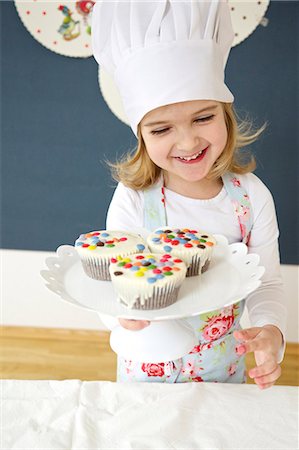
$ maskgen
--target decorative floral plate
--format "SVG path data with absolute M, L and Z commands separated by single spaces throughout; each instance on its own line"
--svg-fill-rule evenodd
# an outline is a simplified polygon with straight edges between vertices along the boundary
M 91 41 L 91 17 L 92 11 L 95 1 L 90 0 L 78 1 L 74 1 L 66 0 L 61 2 L 50 0 L 16 0 L 15 5 L 20 18 L 25 27 L 38 42 L 48 49 L 59 54 L 70 57 L 89 57 L 92 55 Z

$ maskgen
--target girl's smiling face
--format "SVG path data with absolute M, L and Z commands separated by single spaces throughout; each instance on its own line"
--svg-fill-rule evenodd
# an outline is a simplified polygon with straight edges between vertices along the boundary
M 166 186 L 178 192 L 174 186 L 192 182 L 198 185 L 205 180 L 214 163 L 224 150 L 227 140 L 227 129 L 225 121 L 223 106 L 220 102 L 205 100 L 194 100 L 163 106 L 151 111 L 145 115 L 140 124 L 141 133 L 150 158 L 155 164 L 166 172 Z

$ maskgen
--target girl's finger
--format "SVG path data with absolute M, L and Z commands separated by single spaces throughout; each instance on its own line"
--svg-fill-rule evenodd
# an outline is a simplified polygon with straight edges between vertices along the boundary
M 237 330 L 233 332 L 234 337 L 238 340 L 242 340 L 246 341 L 247 340 L 254 339 L 262 330 L 262 328 L 260 327 L 254 327 L 250 328 L 242 330 Z
M 273 359 L 269 359 L 264 362 L 264 363 L 249 370 L 249 374 L 250 378 L 254 378 L 263 376 L 269 374 L 270 374 L 275 371 L 278 366 L 277 362 Z
M 271 387 L 276 383 L 269 383 L 265 384 L 257 384 L 258 387 L 263 390 L 264 389 L 266 389 Z
M 276 366 L 278 367 L 270 374 L 264 375 L 266 376 L 256 377 L 254 379 L 255 383 L 259 385 L 264 385 L 266 384 L 273 383 L 279 378 L 281 374 L 281 370 L 280 366 Z
M 124 328 L 128 330 L 135 331 L 141 330 L 151 324 L 149 321 L 135 320 L 121 319 L 120 317 L 119 321 L 120 325 Z
M 248 353 L 258 351 L 264 351 L 268 353 L 272 352 L 271 351 L 271 341 L 268 339 L 262 338 L 258 338 L 257 336 L 257 338 L 250 341 L 245 342 L 242 344 L 245 348 L 245 352 Z

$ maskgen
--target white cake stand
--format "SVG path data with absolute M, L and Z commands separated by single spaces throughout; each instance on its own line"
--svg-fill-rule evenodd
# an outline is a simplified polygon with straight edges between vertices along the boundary
M 215 235 L 217 242 L 209 270 L 200 276 L 186 278 L 180 290 L 177 302 L 166 308 L 148 311 L 130 309 L 119 303 L 111 282 L 94 280 L 90 278 L 85 274 L 79 257 L 75 248 L 68 245 L 59 246 L 55 256 L 46 259 L 47 270 L 42 270 L 41 275 L 46 281 L 46 286 L 65 301 L 75 306 L 94 311 L 99 314 L 106 324 L 111 324 L 110 346 L 117 354 L 127 359 L 132 360 L 155 363 L 177 359 L 188 353 L 198 343 L 192 328 L 188 322 L 187 318 L 226 307 L 243 299 L 260 285 L 260 280 L 264 272 L 264 267 L 258 266 L 260 257 L 256 254 L 248 254 L 246 245 L 242 243 L 236 243 L 229 245 L 227 239 L 221 235 Z M 151 321 L 151 325 L 139 331 L 130 331 L 125 329 L 118 324 L 117 318 L 122 318 Z

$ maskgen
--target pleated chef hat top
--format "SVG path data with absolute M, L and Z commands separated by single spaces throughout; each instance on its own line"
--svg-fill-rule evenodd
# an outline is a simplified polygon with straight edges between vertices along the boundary
M 231 103 L 235 99 L 224 82 L 224 70 L 234 36 L 231 21 L 229 7 L 226 0 L 165 0 L 121 1 L 98 0 L 94 6 L 92 17 L 92 42 L 94 56 L 100 66 L 112 75 L 120 93 L 125 111 L 133 132 L 137 135 L 137 126 L 146 113 L 158 107 L 183 101 L 198 100 L 214 100 Z

